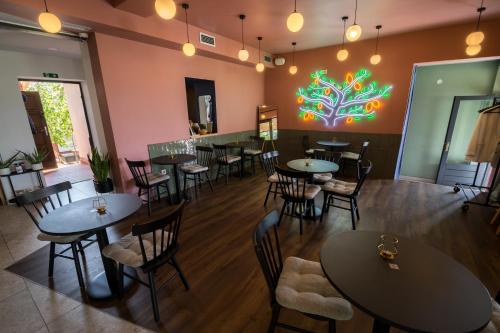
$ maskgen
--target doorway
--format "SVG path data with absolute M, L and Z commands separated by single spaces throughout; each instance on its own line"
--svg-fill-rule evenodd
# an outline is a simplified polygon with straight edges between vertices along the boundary
M 29 125 L 34 139 L 37 151 L 47 155 L 43 163 L 44 168 L 43 173 L 47 185 L 51 185 L 65 181 L 76 183 L 92 179 L 93 175 L 87 161 L 87 155 L 94 146 L 90 130 L 81 86 L 79 82 L 46 80 L 31 80 L 19 79 L 19 87 L 27 113 Z

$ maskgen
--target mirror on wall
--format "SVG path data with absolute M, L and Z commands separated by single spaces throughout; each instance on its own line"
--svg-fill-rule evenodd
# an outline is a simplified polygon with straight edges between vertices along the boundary
M 186 92 L 188 111 L 190 135 L 203 135 L 217 133 L 216 101 L 215 88 L 215 83 L 213 80 L 209 80 L 193 78 L 185 78 Z

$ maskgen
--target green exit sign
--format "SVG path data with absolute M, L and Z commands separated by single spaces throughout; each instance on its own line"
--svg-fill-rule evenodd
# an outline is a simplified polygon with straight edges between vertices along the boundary
M 45 73 L 44 71 L 43 76 L 43 77 L 52 78 L 59 78 L 59 75 L 56 73 Z

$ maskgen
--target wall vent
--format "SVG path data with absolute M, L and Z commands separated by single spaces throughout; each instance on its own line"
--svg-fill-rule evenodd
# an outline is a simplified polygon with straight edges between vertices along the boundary
M 214 47 L 216 46 L 216 38 L 205 33 L 201 32 L 200 33 L 200 43 L 206 45 Z
M 272 63 L 272 59 L 271 56 L 265 55 L 264 56 L 264 61 L 268 63 Z

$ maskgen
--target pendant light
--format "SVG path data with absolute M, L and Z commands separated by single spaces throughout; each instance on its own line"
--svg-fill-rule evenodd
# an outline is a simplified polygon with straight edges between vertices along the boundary
M 46 0 L 44 0 L 45 12 L 40 13 L 38 17 L 38 21 L 42 29 L 50 33 L 57 33 L 61 30 L 62 24 L 59 18 L 55 15 L 49 12 L 48 9 Z
M 359 39 L 362 33 L 362 29 L 361 26 L 356 23 L 357 18 L 358 0 L 355 0 L 355 6 L 354 21 L 353 25 L 349 26 L 346 33 L 346 38 L 350 41 L 355 41 Z
M 189 33 L 189 29 L 188 20 L 187 9 L 189 9 L 189 4 L 183 2 L 182 7 L 185 12 L 186 25 L 187 41 L 187 42 L 183 44 L 182 50 L 185 55 L 190 57 L 194 55 L 196 51 L 195 47 L 191 42 L 190 44 Z
M 376 45 L 375 52 L 370 58 L 370 62 L 372 65 L 376 65 L 381 62 L 381 57 L 378 51 L 379 37 L 381 27 L 382 28 L 381 24 L 376 26 L 377 32 Z
M 257 37 L 259 45 L 258 50 L 258 62 L 255 67 L 258 73 L 259 72 L 263 72 L 265 68 L 264 64 L 261 61 L 261 42 L 263 38 L 259 36 L 260 37 Z
M 298 68 L 295 64 L 294 60 L 295 52 L 296 42 L 292 42 L 293 49 L 292 54 L 292 64 L 289 68 L 289 73 L 293 75 L 297 74 Z
M 246 17 L 244 14 L 240 14 L 239 17 L 241 21 L 241 28 L 242 44 L 242 48 L 238 53 L 238 57 L 240 61 L 244 61 L 248 60 L 249 56 L 249 52 L 245 49 L 244 38 L 243 22 Z
M 156 0 L 155 3 L 155 9 L 157 14 L 162 18 L 166 20 L 172 19 L 176 14 L 176 5 L 174 1 L 172 0 Z
M 342 44 L 342 45 L 340 50 L 337 53 L 337 59 L 340 61 L 345 61 L 348 57 L 349 53 L 345 48 L 345 42 L 346 22 L 348 18 L 348 16 L 344 16 L 343 18 L 342 16 L 343 24 Z
M 303 26 L 304 22 L 304 20 L 303 15 L 296 10 L 296 4 L 297 0 L 294 0 L 294 11 L 288 16 L 287 21 L 287 28 L 292 32 L 297 32 L 301 30 Z
M 486 9 L 483 5 L 483 0 L 481 1 L 481 5 L 477 10 L 478 14 L 479 13 L 475 31 L 468 34 L 466 38 L 466 45 L 467 43 L 466 53 L 467 55 L 472 56 L 477 55 L 481 50 L 481 43 L 483 42 L 484 38 L 485 37 L 483 32 L 479 30 L 480 21 L 482 13 Z

